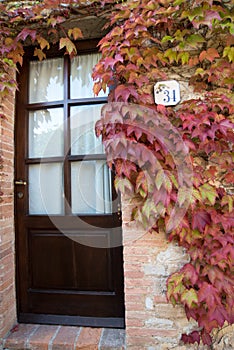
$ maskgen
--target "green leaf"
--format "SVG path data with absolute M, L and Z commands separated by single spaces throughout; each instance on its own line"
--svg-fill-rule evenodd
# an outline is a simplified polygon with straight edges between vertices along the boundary
M 176 0 L 173 2 L 173 6 L 175 6 L 180 5 L 186 1 L 188 0 Z
M 199 189 L 200 192 L 203 200 L 208 199 L 208 200 L 213 206 L 215 203 L 217 195 L 218 196 L 215 188 L 210 185 L 211 184 L 205 183 L 207 184 L 202 185 Z
M 171 49 L 166 50 L 165 54 L 164 55 L 165 58 L 169 58 L 170 63 L 174 62 L 175 60 L 176 62 L 177 56 L 177 52 L 174 50 L 170 48 Z
M 223 53 L 223 57 L 228 57 L 229 61 L 230 62 L 234 62 L 234 47 L 227 46 L 226 48 L 225 46 Z
M 187 198 L 187 188 L 183 187 L 180 187 L 178 191 L 177 198 L 178 203 L 180 207 L 184 204 Z
M 142 198 L 146 198 L 147 194 L 147 192 L 146 192 L 141 188 L 143 187 L 140 187 L 139 192 L 139 193 Z
M 198 44 L 202 43 L 206 41 L 203 37 L 202 35 L 198 34 L 193 34 L 189 36 L 188 36 L 186 40 L 187 43 L 192 47 L 196 48 L 198 45 Z
M 155 213 L 156 212 L 156 208 L 154 203 L 151 199 L 147 199 L 144 204 L 142 208 L 142 213 L 149 219 L 151 214 Z
M 175 187 L 177 190 L 178 188 L 178 183 L 176 177 L 175 178 L 174 174 L 170 173 L 169 176 L 172 183 Z
M 164 184 L 165 188 L 169 194 L 170 192 L 171 194 L 172 188 L 172 183 L 167 175 L 166 177 L 165 175 Z
M 193 21 L 195 17 L 199 17 L 203 16 L 203 11 L 204 13 L 203 7 L 195 7 L 195 8 L 188 11 L 185 11 L 183 12 L 181 17 L 184 18 L 188 17 L 190 21 Z
M 198 200 L 200 203 L 202 199 L 200 192 L 194 188 L 193 189 L 192 194 L 194 198 Z
M 161 43 L 164 43 L 169 41 L 172 42 L 175 40 L 172 36 L 164 36 L 161 41 Z
M 118 190 L 122 193 L 124 193 L 128 191 L 131 193 L 133 192 L 133 186 L 130 181 L 126 178 L 124 178 L 116 177 L 114 183 L 115 187 L 118 192 Z
M 190 308 L 195 307 L 196 307 L 198 303 L 198 299 L 197 292 L 192 288 L 188 290 L 187 289 L 182 293 L 181 297 L 181 301 L 189 306 Z
M 164 181 L 165 176 L 164 171 L 163 169 L 160 169 L 157 173 L 155 181 L 155 184 L 158 190 L 160 190 L 161 186 Z
M 184 66 L 184 64 L 188 64 L 190 56 L 188 52 L 180 52 L 177 57 L 177 61 L 178 63 L 180 59 L 182 63 Z

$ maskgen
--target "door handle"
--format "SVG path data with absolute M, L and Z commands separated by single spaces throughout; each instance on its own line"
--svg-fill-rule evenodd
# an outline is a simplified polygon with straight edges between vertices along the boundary
M 15 185 L 21 185 L 26 186 L 27 184 L 27 182 L 22 180 L 16 180 L 15 183 Z

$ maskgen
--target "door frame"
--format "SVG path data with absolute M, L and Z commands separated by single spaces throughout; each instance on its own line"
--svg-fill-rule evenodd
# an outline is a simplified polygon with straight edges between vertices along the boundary
M 21 83 L 19 87 L 20 93 L 16 92 L 16 115 L 18 115 L 15 120 L 15 147 L 17 151 L 15 154 L 15 176 L 17 173 L 17 180 L 20 177 L 25 178 L 25 174 L 18 174 L 18 165 L 16 157 L 18 151 L 21 154 L 27 154 L 27 150 L 24 149 L 24 145 L 16 135 L 16 131 L 20 124 L 23 131 L 21 137 L 26 140 L 28 134 L 26 118 L 24 114 L 27 107 L 28 94 L 27 87 L 28 74 L 26 74 L 26 65 L 23 65 L 19 70 L 17 78 L 19 82 L 19 74 Z M 110 318 L 108 322 L 104 317 L 103 319 L 99 318 L 98 323 L 94 320 L 90 320 L 86 317 L 74 316 L 66 316 L 67 321 L 64 321 L 64 317 L 59 315 L 47 315 L 47 318 L 42 314 L 35 315 L 31 314 L 20 315 L 19 304 L 17 300 L 17 305 L 18 321 L 21 322 L 44 323 L 51 324 L 64 324 L 77 325 L 78 322 L 81 325 L 86 325 L 98 327 L 110 327 L 125 328 L 125 323 L 124 318 L 120 320 Z M 20 240 L 19 233 L 23 228 L 21 224 L 17 219 L 16 204 L 15 207 L 15 227 L 19 229 L 16 233 L 16 290 L 17 296 L 21 299 L 19 284 L 20 274 L 22 279 L 22 271 L 19 270 L 19 257 L 22 244 Z M 89 53 L 97 51 L 97 44 L 99 39 L 95 40 L 90 40 L 79 42 L 78 49 L 78 53 Z M 51 48 L 48 52 L 47 58 L 62 57 L 63 53 L 59 51 L 57 45 Z M 29 60 L 32 56 L 34 48 L 27 48 L 25 60 Z M 22 201 L 18 206 L 23 213 L 29 209 L 24 207 Z M 25 189 L 25 195 L 28 199 L 28 186 Z M 106 102 L 106 98 L 99 98 L 99 102 Z M 123 295 L 124 293 L 124 277 L 123 279 Z M 21 110 L 20 106 L 26 106 Z M 24 263 L 27 264 L 26 257 Z M 23 278 L 27 279 L 26 274 Z M 123 308 L 124 306 L 124 299 L 123 301 Z M 15 193 L 16 195 L 16 188 Z

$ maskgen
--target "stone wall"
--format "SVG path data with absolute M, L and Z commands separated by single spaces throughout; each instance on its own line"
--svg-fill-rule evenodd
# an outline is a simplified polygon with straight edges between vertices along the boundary
M 15 267 L 14 222 L 14 199 L 13 190 L 14 168 L 14 97 L 13 94 L 7 97 L 1 105 L 1 109 L 0 114 L 6 116 L 0 118 L 0 190 L 3 194 L 0 198 L 0 338 L 9 331 L 9 330 L 16 321 L 16 309 L 15 286 Z

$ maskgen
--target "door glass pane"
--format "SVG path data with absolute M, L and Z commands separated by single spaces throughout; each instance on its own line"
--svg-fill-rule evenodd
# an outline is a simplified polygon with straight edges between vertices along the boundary
M 29 103 L 45 102 L 63 100 L 63 58 L 56 58 L 54 59 L 48 59 L 41 62 L 35 61 L 30 61 L 29 84 Z
M 70 126 L 71 128 L 71 154 L 74 155 L 97 154 L 101 154 L 104 153 L 103 144 L 102 146 L 101 137 L 97 138 L 95 134 L 95 125 L 96 121 L 100 119 L 101 113 L 101 109 L 103 105 L 97 104 L 99 105 L 91 105 L 72 107 L 71 110 Z
M 59 108 L 52 109 L 48 109 L 36 111 L 31 111 L 29 114 L 29 158 L 36 158 L 56 156 L 62 156 L 64 152 L 63 119 L 63 109 Z
M 93 67 L 97 64 L 101 57 L 101 53 L 95 53 L 93 54 L 89 54 L 77 56 L 72 59 L 71 66 L 71 74 L 70 78 L 71 92 L 71 98 L 73 99 L 94 97 L 93 87 L 94 83 L 92 77 L 92 73 Z M 108 93 L 105 93 L 101 90 L 98 96 L 99 97 L 107 96 Z
M 29 165 L 29 214 L 39 214 L 43 215 L 50 214 L 63 214 L 63 179 L 62 170 L 63 168 L 62 163 L 51 163 L 49 164 L 43 164 Z
M 111 202 L 112 198 L 111 183 L 111 174 L 109 169 L 104 161 L 98 161 L 95 160 L 91 161 L 73 162 L 71 165 L 71 177 L 72 199 L 72 213 L 77 214 L 96 214 L 111 213 L 112 209 L 112 205 Z

